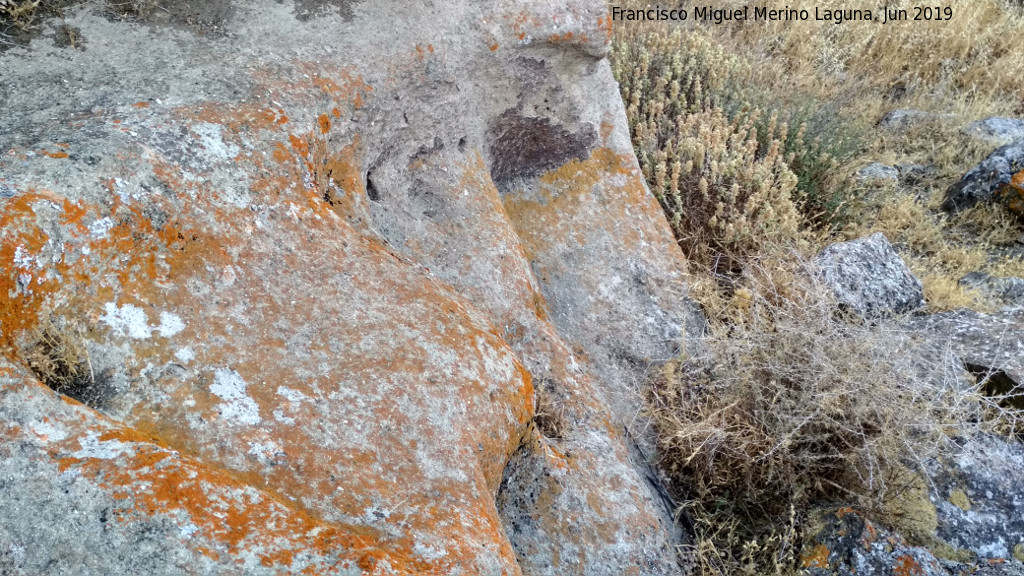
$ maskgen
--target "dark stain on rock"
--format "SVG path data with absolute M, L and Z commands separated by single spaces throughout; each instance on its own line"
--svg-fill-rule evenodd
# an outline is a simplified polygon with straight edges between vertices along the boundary
M 106 11 L 114 19 L 132 20 L 155 26 L 164 26 L 184 29 L 200 35 L 215 37 L 224 35 L 226 24 L 234 12 L 233 2 L 229 0 L 180 0 L 173 2 L 158 3 L 154 0 L 106 0 Z
M 57 29 L 54 38 L 54 42 L 55 46 L 63 48 L 69 48 L 81 50 L 85 51 L 85 41 L 79 28 L 73 27 L 66 24 L 62 24 Z
M 435 136 L 431 146 L 425 146 L 427 145 L 420 146 L 410 159 L 410 162 L 419 159 L 431 156 L 438 153 L 444 149 L 444 143 L 440 138 Z
M 333 9 L 336 9 L 339 15 L 347 22 L 351 22 L 354 17 L 352 7 L 360 1 L 358 0 L 295 0 L 296 17 L 300 22 L 305 22 L 312 18 L 323 16 Z
M 558 167 L 573 159 L 584 160 L 588 157 L 597 139 L 597 134 L 593 126 L 584 124 L 574 133 L 554 124 L 547 118 L 521 116 L 517 109 L 509 109 L 492 121 L 488 129 L 488 136 L 492 179 L 501 192 L 505 193 L 518 181 L 533 178 Z

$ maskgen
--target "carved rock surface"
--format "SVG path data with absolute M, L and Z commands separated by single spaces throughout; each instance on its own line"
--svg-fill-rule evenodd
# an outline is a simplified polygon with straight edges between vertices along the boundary
M 681 573 L 675 551 L 681 537 L 651 481 L 648 461 L 631 446 L 625 426 L 637 426 L 638 386 L 649 363 L 675 355 L 685 332 L 684 261 L 633 157 L 622 106 L 606 60 L 611 22 L 597 0 L 438 3 L 379 0 L 329 2 L 237 0 L 204 3 L 202 22 L 176 9 L 111 20 L 95 2 L 70 7 L 64 21 L 81 35 L 83 49 L 53 47 L 51 21 L 30 45 L 0 52 L 0 342 L 5 350 L 0 382 L 3 441 L 0 445 L 0 564 L 26 574 L 301 574 L 669 575 Z M 559 415 L 558 433 L 533 421 L 538 409 Z M 43 380 L 80 399 L 84 404 L 48 389 Z

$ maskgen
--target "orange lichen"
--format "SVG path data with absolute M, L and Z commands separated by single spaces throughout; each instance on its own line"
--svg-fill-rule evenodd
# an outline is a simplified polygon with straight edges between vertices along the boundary
M 10 350 L 15 348 L 18 337 L 26 330 L 36 326 L 41 309 L 48 296 L 57 289 L 57 282 L 49 280 L 45 274 L 44 263 L 39 261 L 38 256 L 49 240 L 48 235 L 36 226 L 35 205 L 46 202 L 52 205 L 69 205 L 67 201 L 49 192 L 36 192 L 32 191 L 15 197 L 0 204 L 0 261 L 3 265 L 0 275 L 0 324 L 3 328 L 0 338 L 4 348 Z M 55 264 L 58 272 L 64 269 L 63 262 Z
M 585 243 L 585 235 L 600 227 L 603 223 L 576 221 L 581 212 L 602 204 L 605 209 L 616 210 L 615 217 L 621 216 L 621 220 L 611 219 L 609 223 L 629 221 L 636 218 L 636 209 L 652 214 L 659 209 L 643 188 L 642 180 L 631 168 L 631 159 L 606 148 L 598 148 L 584 161 L 572 159 L 560 167 L 541 176 L 537 196 L 528 197 L 517 194 L 507 194 L 504 199 L 504 207 L 517 231 L 531 260 L 552 246 L 581 245 Z M 627 245 L 639 244 L 641 239 L 639 230 L 625 229 L 616 235 L 627 234 L 619 239 Z M 614 201 L 600 200 L 593 194 L 601 189 L 615 197 Z M 611 183 L 625 178 L 624 184 L 616 186 Z
M 318 126 L 321 134 L 327 134 L 331 127 L 331 122 L 326 114 L 321 114 L 317 120 Z
M 1024 216 L 1024 170 L 1014 174 L 1009 184 L 1002 189 L 1001 194 L 1003 200 L 1006 205 L 1011 211 L 1020 216 Z
M 907 554 L 908 555 L 903 555 L 896 559 L 893 569 L 893 576 L 921 576 L 925 574 L 924 570 L 916 560 L 911 555 Z
M 61 151 L 53 152 L 45 151 L 41 151 L 40 154 L 50 158 L 63 159 L 69 157 L 69 153 Z
M 32 327 L 50 295 L 79 293 L 72 312 L 96 324 L 104 305 L 133 303 L 151 316 L 166 310 L 180 316 L 187 340 L 202 343 L 190 368 L 201 376 L 167 376 L 151 382 L 168 401 L 139 397 L 126 418 L 136 430 L 103 429 L 100 440 L 130 445 L 118 462 L 66 455 L 80 452 L 72 439 L 64 448 L 61 466 L 75 468 L 125 501 L 123 518 L 184 510 L 209 539 L 196 544 L 199 553 L 222 557 L 238 547 L 260 546 L 259 560 L 266 565 L 288 566 L 305 550 L 330 556 L 335 550 L 356 567 L 391 566 L 399 573 L 448 573 L 453 565 L 469 566 L 483 545 L 497 552 L 507 567 L 516 563 L 493 503 L 507 460 L 518 447 L 533 415 L 533 381 L 497 334 L 447 286 L 435 281 L 377 240 L 363 236 L 347 218 L 362 211 L 364 150 L 357 134 L 346 147 L 325 139 L 322 121 L 290 134 L 279 126 L 284 112 L 246 104 L 227 106 L 211 104 L 171 112 L 186 126 L 199 120 L 224 126 L 224 139 L 261 138 L 272 158 L 242 154 L 234 159 L 270 216 L 260 221 L 252 212 L 218 200 L 207 180 L 168 162 L 139 154 L 124 156 L 125 164 L 146 163 L 166 192 L 141 202 L 116 195 L 114 179 L 105 179 L 111 205 L 75 204 L 51 193 L 37 193 L 33 202 L 20 197 L 1 203 L 0 254 L 11 262 L 18 247 L 38 255 L 50 239 L 36 224 L 35 201 L 57 205 L 68 234 L 68 261 L 47 264 L 63 279 L 34 289 L 28 306 L 7 315 L 24 317 L 22 328 Z M 383 538 L 374 531 L 334 521 L 337 517 L 360 518 L 383 502 L 411 533 L 429 534 L 446 543 L 449 558 L 432 566 L 414 558 L 410 538 Z M 339 436 L 334 454 L 319 450 L 325 434 L 319 423 L 338 417 L 326 394 L 338 392 L 339 383 L 365 407 L 367 438 L 348 444 Z M 261 421 L 256 425 L 226 425 L 208 383 L 215 370 L 228 369 L 244 381 Z M 357 342 L 378 327 L 362 319 L 362 306 L 343 304 L 362 296 L 395 325 L 393 354 L 360 353 Z M 130 352 L 125 368 L 131 372 L 172 361 L 173 346 L 156 334 L 149 340 L 123 341 Z M 434 431 L 435 423 L 410 416 L 391 396 L 400 389 L 413 413 L 433 413 L 439 402 L 466 415 L 452 430 Z M 319 78 L 319 90 L 333 97 L 317 106 L 340 118 L 339 106 L 359 107 L 365 91 L 355 90 L 348 101 L 333 98 L 347 89 L 333 80 Z M 455 392 L 435 367 L 437 348 L 468 361 Z M 500 199 L 479 156 L 465 183 L 481 190 L 501 219 Z M 466 476 L 465 482 L 436 481 L 420 468 L 416 454 L 423 453 Z M 288 465 L 261 463 L 246 451 L 271 437 Z M 312 345 L 297 344 L 266 326 L 292 326 L 315 333 Z M 318 401 L 290 404 L 277 391 L 283 385 Z M 493 357 L 514 367 L 499 383 L 487 366 Z M 114 223 L 103 235 L 89 235 L 89 224 L 102 217 Z M 523 299 L 542 307 L 527 280 L 523 280 Z M 275 409 L 285 410 L 295 423 L 287 425 L 272 419 Z M 194 414 L 209 426 L 199 430 L 181 423 Z M 402 433 L 416 430 L 420 445 L 406 444 Z M 194 285 L 220 294 L 204 296 L 189 292 Z M 381 389 L 382 374 L 400 385 Z M 12 323 L 0 314 L 5 339 Z M 17 289 L 17 274 L 1 279 Z M 337 475 L 345 475 L 344 491 L 338 491 Z M 233 462 L 231 471 L 219 468 L 217 462 Z M 309 366 L 324 366 L 311 377 Z M 246 298 L 223 297 L 226 290 Z
M 807 553 L 802 556 L 802 563 L 804 568 L 819 568 L 826 569 L 830 566 L 828 560 L 830 552 L 827 546 L 823 544 L 817 544 Z
M 266 492 L 252 491 L 248 482 L 240 483 L 231 474 L 178 456 L 165 448 L 140 441 L 131 430 L 101 430 L 100 441 L 116 440 L 132 444 L 115 460 L 86 457 L 66 456 L 58 460 L 62 469 L 74 468 L 129 507 L 118 511 L 117 517 L 124 523 L 135 517 L 184 512 L 203 538 L 226 550 L 248 549 L 255 553 L 262 564 L 269 567 L 292 565 L 298 550 L 328 559 L 336 555 L 368 568 L 384 560 L 401 573 L 437 574 L 436 568 L 412 555 L 410 541 L 388 539 L 370 528 L 320 521 Z M 215 559 L 220 555 L 199 541 L 195 551 Z M 79 435 L 64 442 L 66 453 L 74 451 L 74 441 L 86 435 L 84 430 Z
M 878 538 L 878 532 L 874 525 L 870 521 L 865 521 L 865 529 L 864 534 L 862 537 L 862 542 L 865 550 L 870 550 L 873 544 Z
M 133 106 L 137 108 L 146 108 L 151 107 L 149 103 L 144 101 L 140 101 L 135 103 L 131 106 Z
M 605 36 L 606 42 L 610 42 L 613 32 L 613 22 L 611 17 L 606 15 L 605 17 L 599 17 L 597 21 L 597 29 L 604 32 Z

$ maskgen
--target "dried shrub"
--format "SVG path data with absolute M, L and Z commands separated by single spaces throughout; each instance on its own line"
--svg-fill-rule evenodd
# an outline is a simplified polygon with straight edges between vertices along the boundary
M 0 0 L 0 23 L 4 19 L 8 20 L 21 30 L 26 30 L 31 26 L 35 18 L 37 9 L 39 7 L 41 0 Z
M 671 366 L 654 383 L 650 410 L 659 427 L 662 465 L 687 492 L 683 496 L 698 528 L 697 541 L 704 574 L 784 574 L 794 568 L 794 548 L 800 520 L 792 515 L 822 501 L 852 504 L 868 510 L 885 510 L 913 485 L 926 460 L 956 447 L 947 434 L 970 432 L 977 425 L 981 400 L 956 357 L 921 340 L 897 318 L 873 324 L 840 315 L 831 293 L 816 282 L 807 267 L 774 262 L 751 268 L 743 294 L 744 308 L 729 322 L 714 322 L 706 344 L 711 364 L 691 358 Z
M 36 329 L 31 342 L 24 350 L 24 358 L 31 370 L 42 382 L 55 391 L 87 404 L 95 404 L 97 397 L 96 377 L 82 334 L 74 328 L 66 324 L 59 324 L 52 320 L 46 320 Z
M 567 430 L 567 425 L 564 410 L 554 395 L 552 382 L 546 379 L 540 381 L 535 388 L 535 413 L 533 421 L 535 426 L 542 436 L 550 440 L 562 440 Z

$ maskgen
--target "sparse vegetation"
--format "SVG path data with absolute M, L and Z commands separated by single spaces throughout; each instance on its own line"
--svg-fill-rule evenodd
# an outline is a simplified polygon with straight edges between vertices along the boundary
M 958 282 L 966 274 L 979 270 L 997 276 L 1024 276 L 1024 251 L 1012 247 L 1024 237 L 1024 223 L 1001 206 L 986 204 L 952 217 L 939 209 L 946 188 L 996 147 L 961 133 L 967 122 L 998 115 L 1024 115 L 1024 89 L 1019 82 L 1024 52 L 1014 40 L 1024 29 L 1021 7 L 996 0 L 951 0 L 954 21 L 900 24 L 794 22 L 727 24 L 622 24 L 617 28 L 612 55 L 641 168 L 686 253 L 691 257 L 691 295 L 702 303 L 713 325 L 706 345 L 714 361 L 687 357 L 668 365 L 655 379 L 650 411 L 660 430 L 662 453 L 696 529 L 698 574 L 799 574 L 795 551 L 807 505 L 824 502 L 852 505 L 922 541 L 931 523 L 919 464 L 951 447 L 949 437 L 983 429 L 1019 437 L 1023 418 L 1006 393 L 982 395 L 993 374 L 978 387 L 955 358 L 918 340 L 900 318 L 873 324 L 838 316 L 830 295 L 803 269 L 808 258 L 827 243 L 883 232 L 922 282 L 930 311 L 969 307 L 986 311 L 979 295 Z M 873 160 L 900 167 L 897 181 L 857 181 L 855 171 Z M 925 111 L 916 121 L 891 130 L 876 125 L 888 111 L 901 108 Z M 715 7 L 736 7 L 742 3 L 729 0 Z M 859 7 L 842 0 L 829 7 Z M 770 9 L 793 3 L 771 0 Z M 910 9 L 902 1 L 888 7 Z
M 795 569 L 793 554 L 801 518 L 791 515 L 818 501 L 852 503 L 868 510 L 887 511 L 913 484 L 926 460 L 950 446 L 949 431 L 968 432 L 978 417 L 980 394 L 964 380 L 967 375 L 956 357 L 916 339 L 913 332 L 896 321 L 874 325 L 838 315 L 830 292 L 800 267 L 774 262 L 745 276 L 744 308 L 727 322 L 715 322 L 706 344 L 713 362 L 708 365 L 695 358 L 667 366 L 655 384 L 652 413 L 660 429 L 664 467 L 688 489 L 688 510 L 707 531 L 699 536 L 705 553 L 703 574 L 788 573 Z
M 24 355 L 27 365 L 42 382 L 55 391 L 88 404 L 93 404 L 97 398 L 96 377 L 88 351 L 84 344 L 81 332 L 63 320 L 47 319 L 35 331 L 30 343 L 24 350 Z
M 549 440 L 559 440 L 563 438 L 567 427 L 563 409 L 558 403 L 553 394 L 551 381 L 540 380 L 535 387 L 535 408 L 534 423 L 539 433 Z

